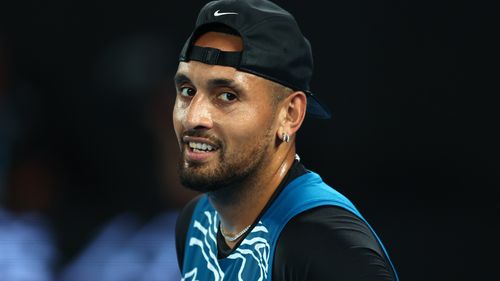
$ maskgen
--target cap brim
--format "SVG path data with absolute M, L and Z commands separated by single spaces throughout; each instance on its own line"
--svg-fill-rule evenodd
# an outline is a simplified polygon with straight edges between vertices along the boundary
M 307 97 L 307 107 L 306 116 L 310 116 L 315 118 L 324 119 L 331 119 L 331 113 L 327 106 L 314 96 L 310 91 L 306 91 Z

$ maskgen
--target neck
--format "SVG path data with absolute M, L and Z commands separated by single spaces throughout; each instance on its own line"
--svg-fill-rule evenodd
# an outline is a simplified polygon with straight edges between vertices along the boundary
M 260 214 L 275 191 L 286 175 L 293 163 L 295 155 L 295 149 L 291 144 L 286 153 L 272 157 L 268 165 L 264 165 L 255 176 L 239 185 L 226 188 L 208 194 L 211 203 L 219 214 L 222 226 L 226 233 L 236 234 L 249 225 L 253 223 Z M 235 244 L 239 241 L 227 244 Z

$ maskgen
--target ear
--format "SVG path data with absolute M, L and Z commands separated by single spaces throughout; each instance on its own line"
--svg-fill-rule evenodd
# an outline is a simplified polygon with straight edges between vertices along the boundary
M 288 134 L 292 140 L 295 134 L 301 126 L 305 117 L 306 110 L 307 104 L 307 98 L 305 93 L 301 91 L 291 93 L 283 102 L 283 105 L 280 112 L 280 117 L 281 121 L 280 128 L 278 131 L 278 138 L 282 139 L 284 134 Z

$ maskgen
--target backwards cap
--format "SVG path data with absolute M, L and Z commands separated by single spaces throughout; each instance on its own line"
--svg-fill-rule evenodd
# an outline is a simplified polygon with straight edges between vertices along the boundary
M 309 88 L 309 84 L 313 70 L 313 61 L 310 43 L 302 34 L 293 16 L 288 12 L 270 1 L 262 0 L 220 0 L 207 3 L 200 11 L 196 22 L 195 29 L 186 42 L 178 59 L 185 62 L 194 60 L 213 65 L 220 65 L 233 67 L 241 71 L 247 72 L 281 84 L 292 89 L 305 92 L 308 98 L 307 109 L 307 114 L 313 117 L 327 119 L 331 117 L 329 109 L 312 94 Z M 239 52 L 226 52 L 213 48 L 194 46 L 194 42 L 201 33 L 209 30 L 212 25 L 221 25 L 226 26 L 236 31 L 243 41 L 243 50 Z

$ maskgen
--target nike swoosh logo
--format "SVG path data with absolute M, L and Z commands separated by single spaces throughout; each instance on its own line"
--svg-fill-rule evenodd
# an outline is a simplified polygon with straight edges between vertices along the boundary
M 222 12 L 221 14 L 220 9 L 214 12 L 214 14 L 215 17 L 226 15 L 236 15 L 239 13 L 233 12 Z

